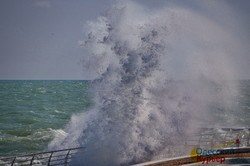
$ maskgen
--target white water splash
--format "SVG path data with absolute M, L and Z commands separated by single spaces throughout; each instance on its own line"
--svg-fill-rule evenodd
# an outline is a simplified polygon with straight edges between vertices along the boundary
M 127 165 L 149 160 L 168 149 L 168 145 L 177 144 L 178 140 L 197 128 L 205 126 L 212 122 L 210 111 L 212 105 L 225 109 L 232 107 L 231 102 L 237 91 L 236 86 L 227 80 L 235 79 L 233 67 L 228 57 L 229 52 L 223 47 L 231 42 L 233 37 L 219 24 L 205 16 L 191 10 L 179 7 L 158 9 L 152 11 L 132 2 L 117 4 L 97 20 L 88 24 L 89 32 L 85 41 L 81 42 L 89 54 L 89 60 L 83 65 L 97 78 L 92 81 L 92 90 L 96 105 L 87 112 L 73 116 L 65 131 L 69 134 L 62 139 L 55 139 L 50 144 L 50 148 L 82 146 L 86 148 L 84 153 L 71 164 L 76 165 L 106 166 Z M 176 78 L 183 79 L 183 81 L 177 81 Z

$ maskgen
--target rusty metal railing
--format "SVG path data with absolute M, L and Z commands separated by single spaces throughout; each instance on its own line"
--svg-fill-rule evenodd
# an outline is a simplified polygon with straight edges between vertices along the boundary
M 46 152 L 36 153 L 24 155 L 8 157 L 0 157 L 0 166 L 46 166 L 67 166 L 72 159 L 84 149 L 83 147 L 77 147 L 79 148 L 74 148 L 59 150 L 52 151 Z

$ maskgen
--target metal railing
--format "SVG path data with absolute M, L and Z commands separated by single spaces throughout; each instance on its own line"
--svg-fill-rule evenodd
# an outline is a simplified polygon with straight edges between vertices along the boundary
M 0 157 L 0 166 L 46 166 L 67 166 L 72 159 L 83 150 L 83 147 L 77 147 L 79 148 L 74 148 L 59 150 L 52 151 L 46 152 L 36 153 L 24 155 L 9 157 Z
M 189 148 L 198 147 L 204 147 L 217 148 L 218 144 L 223 146 L 219 148 L 224 148 L 243 147 L 247 149 L 247 155 L 249 158 L 250 156 L 250 141 L 250 128 L 222 128 L 218 129 L 208 128 L 204 128 L 197 134 L 193 134 L 188 137 L 184 140 L 179 142 L 183 143 L 178 145 L 179 146 L 191 147 Z M 37 153 L 18 156 L 8 157 L 0 157 L 0 166 L 45 166 L 43 165 L 52 166 L 67 166 L 70 162 L 77 154 L 82 153 L 83 147 L 73 148 L 53 151 Z M 231 144 L 225 144 L 226 142 L 235 141 L 236 139 L 240 139 L 240 144 L 236 145 L 235 143 Z M 181 161 L 185 160 L 191 160 L 188 158 L 182 157 Z M 170 162 L 168 158 L 166 163 Z M 177 146 L 175 145 L 172 146 Z
M 250 128 L 221 128 L 217 129 L 213 128 L 201 128 L 199 132 L 194 134 L 194 133 L 184 138 L 186 139 L 180 141 L 179 140 L 180 144 L 174 144 L 173 147 L 180 146 L 191 152 L 192 149 L 200 147 L 210 149 L 218 149 L 216 148 L 222 149 L 222 152 L 227 151 L 233 151 L 233 154 L 229 154 L 225 153 L 226 154 L 209 155 L 209 157 L 223 157 L 227 159 L 248 160 L 249 165 L 250 153 Z M 172 158 L 167 158 L 159 160 L 146 162 L 144 163 L 133 165 L 134 166 L 173 166 L 191 164 L 195 163 L 196 156 L 184 156 Z M 237 145 L 236 140 L 240 140 Z M 201 163 L 197 163 L 197 165 L 201 165 Z
M 209 147 L 213 148 L 214 145 L 216 148 L 216 145 L 221 144 L 222 149 L 224 143 L 225 147 L 234 147 L 237 145 L 235 144 L 230 144 L 232 145 L 226 144 L 225 143 L 227 142 L 234 141 L 237 139 L 241 140 L 240 141 L 240 147 L 250 147 L 250 128 L 222 128 L 218 129 L 210 128 L 202 128 L 199 133 L 190 135 L 185 141 L 185 144 L 189 146 Z
M 183 165 L 192 164 L 196 163 L 198 165 L 205 165 L 198 162 L 199 163 L 197 163 L 196 156 L 181 156 L 183 157 L 171 158 L 156 161 L 152 161 L 138 164 L 131 166 L 178 166 Z M 240 161 L 239 159 L 243 159 L 248 160 L 250 156 L 250 148 L 241 148 L 237 149 L 233 149 L 234 151 L 234 153 L 232 154 L 225 154 L 209 155 L 210 158 L 214 158 L 223 157 L 227 159 L 237 159 Z M 232 149 L 227 149 L 230 150 Z M 237 164 L 236 162 L 235 164 Z

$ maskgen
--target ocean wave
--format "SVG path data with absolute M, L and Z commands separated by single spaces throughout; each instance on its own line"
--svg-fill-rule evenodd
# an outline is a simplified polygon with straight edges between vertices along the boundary
M 124 3 L 119 3 L 114 6 L 96 21 L 88 22 L 89 31 L 84 42 L 80 42 L 89 53 L 89 60 L 84 61 L 84 65 L 95 77 L 90 91 L 96 104 L 89 111 L 72 116 L 70 123 L 62 133 L 63 137 L 58 137 L 50 143 L 49 148 L 54 149 L 80 146 L 85 147 L 84 153 L 78 158 L 72 161 L 72 165 L 112 166 L 123 165 L 128 165 L 149 160 L 157 156 L 160 152 L 169 156 L 181 154 L 181 150 L 177 152 L 170 149 L 169 145 L 177 144 L 187 133 L 212 123 L 213 127 L 217 122 L 213 120 L 213 115 L 210 110 L 214 105 L 224 110 L 232 107 L 232 99 L 238 92 L 237 83 L 225 81 L 234 79 L 234 71 L 227 57 L 222 44 L 219 48 L 220 43 L 225 44 L 231 37 L 220 24 L 194 11 L 180 7 L 168 8 L 168 7 L 151 11 L 133 2 L 128 1 Z M 175 77 L 175 73 L 184 76 L 181 82 Z M 230 124 L 234 123 L 229 120 L 223 122 Z M 172 63 L 178 63 L 177 67 Z

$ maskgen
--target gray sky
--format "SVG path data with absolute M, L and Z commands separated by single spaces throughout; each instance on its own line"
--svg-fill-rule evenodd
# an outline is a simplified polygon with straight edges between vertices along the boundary
M 85 75 L 80 61 L 84 59 L 84 50 L 78 46 L 78 41 L 83 39 L 84 35 L 84 30 L 83 26 L 86 21 L 96 19 L 98 15 L 108 8 L 112 2 L 111 0 L 24 0 L 0 0 L 0 79 L 84 79 L 88 79 Z M 231 29 L 236 31 L 236 35 L 241 39 L 246 41 L 245 45 L 250 47 L 250 0 L 223 0 L 230 5 L 233 11 L 241 23 L 240 28 L 236 25 L 228 24 Z M 247 49 L 245 55 L 241 54 L 236 59 L 236 65 L 240 73 L 239 78 L 250 78 L 250 56 Z M 156 8 L 161 6 L 165 3 L 174 1 L 158 0 L 136 0 L 149 8 Z M 197 10 L 203 10 L 195 5 L 192 0 L 180 0 L 173 2 L 184 6 L 188 6 Z

